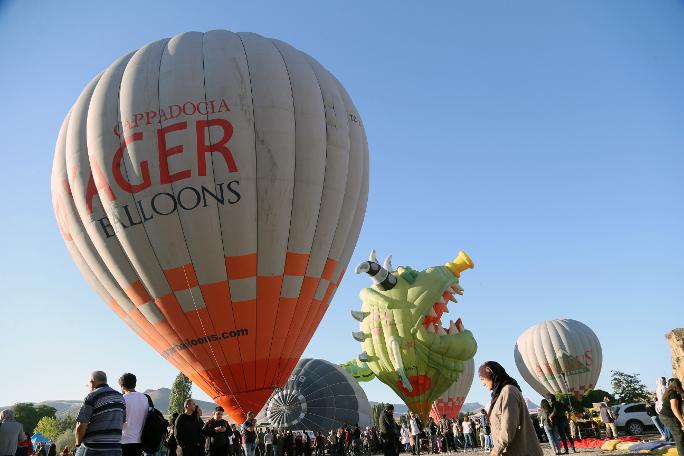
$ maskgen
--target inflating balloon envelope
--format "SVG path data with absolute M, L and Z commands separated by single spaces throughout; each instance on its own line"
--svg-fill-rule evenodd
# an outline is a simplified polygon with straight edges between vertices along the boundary
M 257 417 L 257 423 L 268 423 L 269 427 L 297 429 L 325 432 L 345 426 L 357 424 L 362 427 L 371 425 L 370 406 L 365 393 L 356 380 L 340 367 L 323 359 L 301 359 L 291 374 L 287 384 L 281 389 L 276 390 Z
M 439 398 L 434 401 L 431 408 L 430 415 L 435 421 L 439 421 L 443 415 L 450 419 L 458 419 L 460 411 L 464 403 L 473 382 L 475 371 L 474 360 L 472 359 L 465 362 L 463 371 L 458 378 Z
M 585 393 L 593 389 L 599 377 L 602 364 L 602 352 L 599 340 L 595 333 L 584 323 L 571 319 L 548 320 L 528 328 L 518 339 L 514 349 L 515 362 L 522 376 L 529 385 L 542 396 L 561 393 L 572 394 L 579 398 Z
M 52 198 L 57 221 L 72 258 L 90 285 L 133 330 L 228 411 L 237 422 L 248 410 L 259 411 L 275 387 L 283 387 L 331 301 L 354 249 L 365 213 L 368 185 L 368 154 L 365 133 L 358 113 L 342 85 L 314 59 L 282 42 L 251 34 L 220 31 L 186 33 L 152 43 L 117 60 L 87 85 L 65 119 L 57 141 L 52 177 Z
M 464 362 L 472 359 L 477 349 L 477 344 L 471 332 L 465 328 L 460 317 L 446 325 L 442 323 L 442 318 L 449 310 L 449 302 L 457 302 L 455 295 L 464 294 L 459 282 L 461 272 L 474 266 L 465 252 L 460 252 L 456 259 L 443 266 L 430 267 L 419 272 L 405 265 L 394 270 L 389 256 L 381 266 L 373 251 L 369 259 L 357 266 L 356 272 L 369 274 L 373 286 L 361 290 L 362 310 L 352 312 L 352 316 L 360 322 L 360 331 L 353 333 L 353 337 L 362 344 L 363 352 L 356 358 L 342 366 L 360 381 L 367 381 L 377 377 L 395 391 L 402 398 L 409 408 L 426 419 L 434 401 L 458 379 L 464 368 Z

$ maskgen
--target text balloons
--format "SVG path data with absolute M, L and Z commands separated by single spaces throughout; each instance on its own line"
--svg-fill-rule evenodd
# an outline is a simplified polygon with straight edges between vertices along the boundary
M 52 178 L 52 199 L 57 220 L 68 250 L 85 278 L 114 311 L 137 333 L 239 421 L 248 410 L 259 411 L 275 387 L 284 385 L 328 306 L 352 254 L 365 213 L 368 185 L 368 149 L 360 117 L 343 86 L 315 60 L 285 43 L 252 34 L 219 30 L 206 33 L 190 32 L 154 42 L 120 58 L 87 85 L 65 119 L 57 141 Z
M 356 380 L 342 368 L 325 360 L 319 359 L 301 359 L 291 374 L 289 381 L 281 390 L 276 390 L 257 417 L 257 423 L 262 424 L 266 421 L 270 427 L 320 431 L 324 432 L 352 424 L 357 424 L 362 427 L 371 425 L 370 406 L 365 393 Z
M 462 407 L 473 382 L 475 370 L 474 358 L 464 362 L 464 369 L 457 381 L 452 384 L 433 404 L 431 410 L 430 415 L 435 421 L 439 421 L 444 414 L 450 419 L 458 419 L 459 414 Z
M 545 321 L 528 329 L 517 339 L 514 355 L 517 367 L 527 383 L 543 397 L 549 394 L 568 393 L 580 398 L 585 392 L 594 389 L 600 373 L 602 362 L 602 352 L 600 343 L 595 333 L 586 325 L 578 321 L 570 319 Z

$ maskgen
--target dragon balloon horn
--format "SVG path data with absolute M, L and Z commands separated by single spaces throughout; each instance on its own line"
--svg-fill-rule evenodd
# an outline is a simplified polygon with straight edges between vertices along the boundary
M 362 345 L 363 351 L 357 358 L 341 365 L 359 381 L 368 381 L 377 377 L 395 391 L 412 411 L 427 419 L 432 403 L 456 381 L 463 370 L 463 362 L 472 359 L 477 349 L 477 344 L 471 332 L 465 329 L 460 318 L 444 327 L 441 320 L 443 314 L 449 312 L 448 302 L 458 303 L 454 295 L 462 295 L 464 290 L 459 283 L 460 275 L 464 270 L 473 268 L 474 264 L 468 255 L 461 251 L 453 261 L 420 271 L 404 266 L 393 269 L 390 256 L 380 265 L 373 250 L 368 260 L 358 265 L 355 272 L 368 274 L 372 281 L 372 287 L 361 289 L 362 311 L 352 311 L 352 317 L 360 322 L 360 331 L 352 332 L 352 337 Z

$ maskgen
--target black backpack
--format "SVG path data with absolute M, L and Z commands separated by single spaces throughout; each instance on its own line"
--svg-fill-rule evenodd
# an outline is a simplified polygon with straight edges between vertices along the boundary
M 148 400 L 148 411 L 142 431 L 141 436 L 141 441 L 143 449 L 146 453 L 156 453 L 160 447 L 168 427 L 168 423 L 161 412 L 155 408 L 149 395 L 145 394 Z

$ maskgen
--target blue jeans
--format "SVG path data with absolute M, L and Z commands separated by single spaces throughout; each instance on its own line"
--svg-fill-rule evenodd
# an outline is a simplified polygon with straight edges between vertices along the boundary
M 487 434 L 485 438 L 485 447 L 488 451 L 489 450 L 493 449 L 493 439 L 491 434 Z
M 255 456 L 255 452 L 256 444 L 254 443 L 244 443 L 243 446 L 245 454 L 245 456 Z
M 671 433 L 667 426 L 664 425 L 660 419 L 659 416 L 655 415 L 657 416 L 652 416 L 651 418 L 654 424 L 662 436 L 668 441 L 673 440 L 672 434 Z
M 571 435 L 569 427 L 569 420 L 563 420 L 555 423 L 553 429 L 555 433 L 559 436 L 560 441 L 561 441 L 566 452 L 568 452 L 568 440 L 573 450 L 575 450 L 574 442 Z M 559 449 L 560 451 L 560 444 Z
M 679 455 L 684 455 L 684 432 L 681 427 L 680 423 L 677 419 L 661 415 L 660 418 L 664 425 L 669 428 L 672 435 Z
M 115 450 L 97 450 L 89 449 L 82 444 L 76 449 L 74 456 L 121 456 L 122 454 L 121 449 Z
M 469 443 L 471 448 L 474 450 L 474 434 L 472 433 L 464 433 L 464 441 L 465 439 L 464 446 L 464 452 L 467 448 Z
M 560 451 L 560 443 L 559 439 L 557 435 L 552 427 L 548 425 L 544 425 L 544 430 L 546 434 L 552 449 L 553 449 L 555 453 L 561 452 Z

